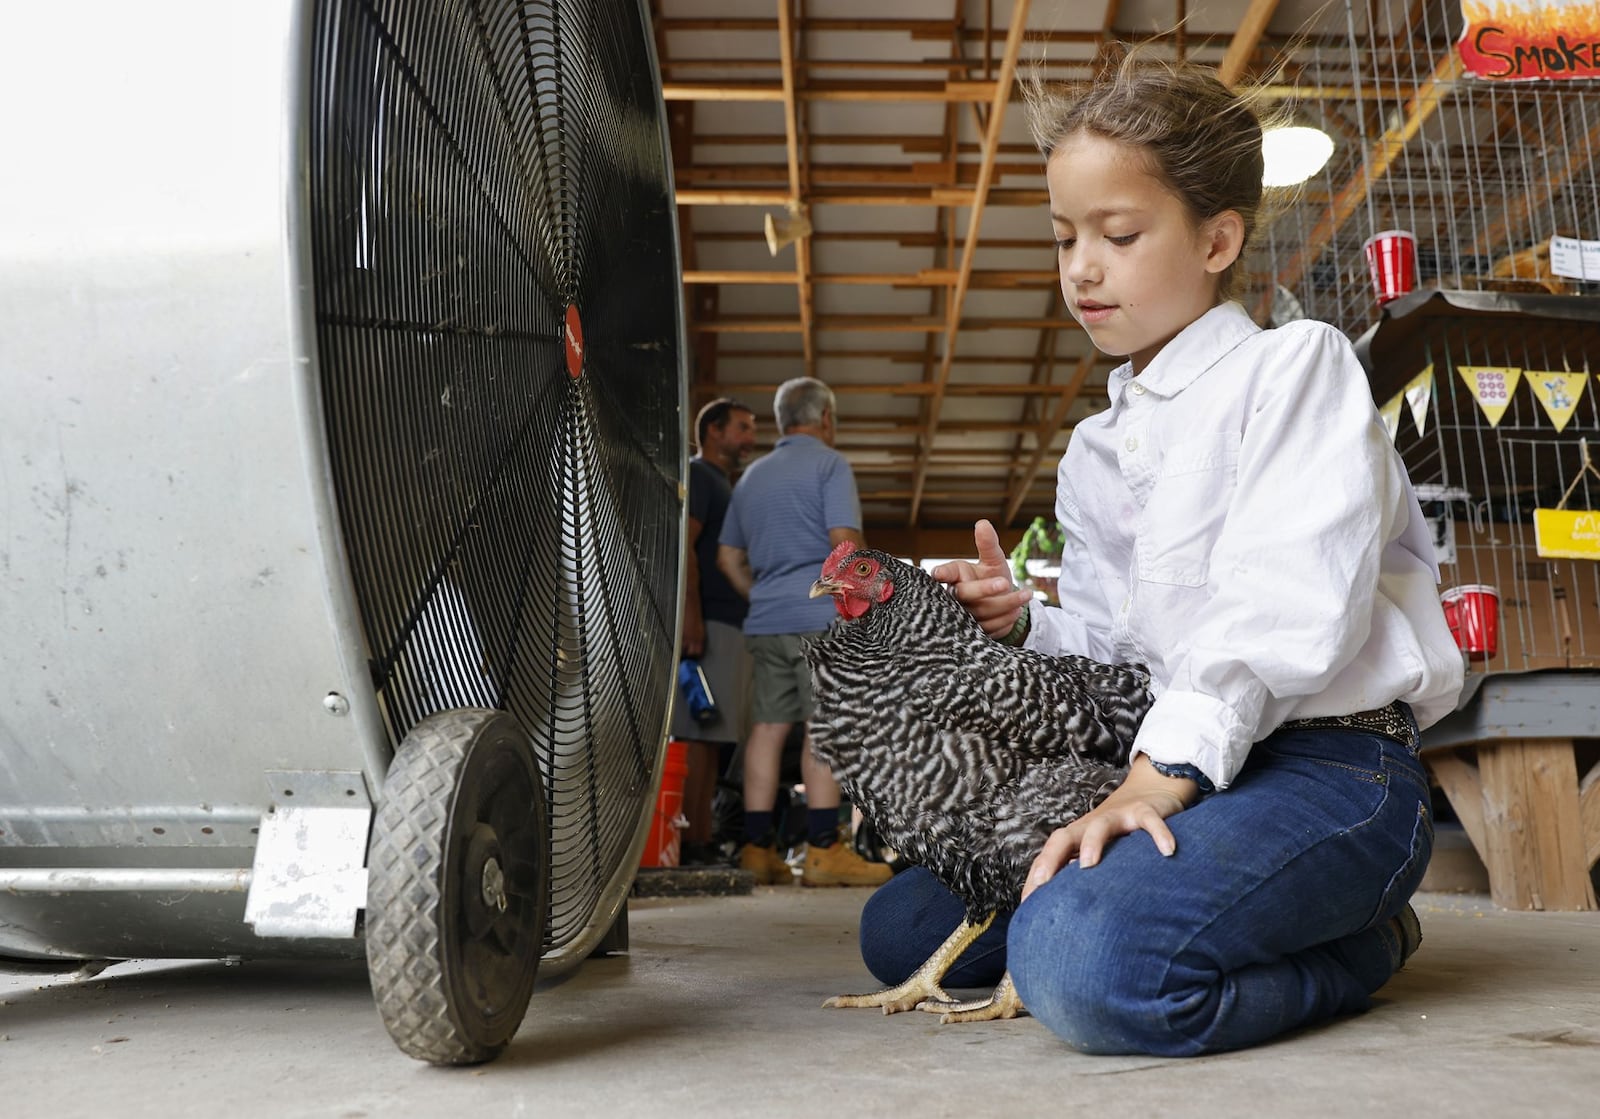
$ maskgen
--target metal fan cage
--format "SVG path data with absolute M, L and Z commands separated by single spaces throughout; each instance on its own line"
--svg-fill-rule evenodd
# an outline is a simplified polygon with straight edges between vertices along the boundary
M 392 743 L 430 713 L 459 706 L 509 709 L 534 739 L 552 828 L 550 953 L 572 945 L 631 870 L 624 864 L 654 793 L 652 781 L 664 734 L 676 637 L 683 502 L 683 382 L 674 209 L 648 28 L 638 3 L 385 3 L 345 0 L 321 5 L 313 35 L 309 185 L 317 338 L 332 480 L 375 686 Z

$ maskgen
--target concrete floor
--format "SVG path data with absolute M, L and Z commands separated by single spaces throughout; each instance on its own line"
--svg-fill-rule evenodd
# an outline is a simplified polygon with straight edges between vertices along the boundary
M 391 1045 L 373 1009 L 363 968 L 303 963 L 131 963 L 79 981 L 0 976 L 0 1113 L 8 1119 L 200 1115 L 216 1117 L 579 1116 L 762 1117 L 860 1115 L 1346 1116 L 1571 1117 L 1600 1115 L 1600 914 L 1507 913 L 1478 898 L 1431 894 L 1418 898 L 1426 944 L 1371 1012 L 1243 1053 L 1187 1061 L 1082 1057 L 1067 1050 L 1034 1020 L 943 1027 L 930 1015 L 820 1010 L 824 996 L 868 987 L 853 944 L 862 891 L 759 890 L 751 897 L 633 902 L 631 955 L 596 961 L 538 989 L 521 1032 L 502 1060 L 476 1069 L 433 1069 L 407 1060 Z

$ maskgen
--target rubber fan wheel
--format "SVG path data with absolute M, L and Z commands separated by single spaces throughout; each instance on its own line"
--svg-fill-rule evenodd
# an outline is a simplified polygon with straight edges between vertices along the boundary
M 435 1064 L 472 1064 L 495 1058 L 509 1042 L 524 1017 L 536 978 L 547 915 L 549 861 L 542 788 L 529 742 L 510 714 L 486 710 L 456 710 L 428 717 L 408 734 L 386 778 L 369 845 L 366 938 L 369 971 L 380 1015 L 394 1042 L 409 1056 Z
M 334 500 L 370 668 L 392 743 L 434 712 L 456 708 L 507 709 L 530 736 L 544 785 L 553 859 L 546 960 L 579 958 L 604 931 L 636 868 L 627 856 L 654 806 L 654 778 L 664 746 L 675 652 L 683 524 L 685 373 L 676 223 L 657 71 L 640 0 L 317 0 L 311 38 L 307 178 L 318 379 Z

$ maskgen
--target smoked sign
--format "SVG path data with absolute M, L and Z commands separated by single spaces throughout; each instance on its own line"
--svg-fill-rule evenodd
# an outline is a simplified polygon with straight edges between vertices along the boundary
M 1576 78 L 1600 78 L 1600 0 L 1460 0 L 1465 26 L 1458 47 L 1466 72 L 1479 78 L 1500 81 L 1554 80 Z

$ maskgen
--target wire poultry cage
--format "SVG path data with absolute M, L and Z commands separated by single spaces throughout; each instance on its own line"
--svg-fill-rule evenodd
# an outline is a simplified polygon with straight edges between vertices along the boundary
M 1481 672 L 1600 665 L 1600 566 L 1591 560 L 1541 555 L 1534 533 L 1535 510 L 1554 507 L 1569 489 L 1567 508 L 1590 508 L 1592 475 L 1582 470 L 1586 441 L 1600 436 L 1591 363 L 1600 350 L 1600 272 L 1552 259 L 1552 240 L 1594 238 L 1600 209 L 1600 81 L 1528 62 L 1517 81 L 1488 78 L 1474 48 L 1499 49 L 1479 34 L 1486 25 L 1549 31 L 1548 19 L 1569 19 L 1580 32 L 1597 11 L 1577 4 L 1557 14 L 1524 4 L 1453 0 L 1345 2 L 1275 55 L 1286 96 L 1267 106 L 1284 119 L 1321 128 L 1334 139 L 1334 155 L 1314 178 L 1279 198 L 1250 261 L 1255 287 L 1249 302 L 1261 322 L 1313 316 L 1357 336 L 1375 394 L 1433 524 L 1445 589 L 1484 588 L 1498 595 L 1499 625 L 1492 655 L 1478 637 L 1466 642 L 1469 665 Z M 1386 230 L 1405 230 L 1415 238 L 1414 293 L 1380 305 L 1364 247 Z M 1479 375 L 1511 377 L 1502 407 L 1480 394 Z M 1551 408 L 1549 391 L 1570 396 L 1571 408 Z
M 1444 587 L 1491 587 L 1498 599 L 1495 648 L 1470 648 L 1469 664 L 1481 672 L 1600 667 L 1600 563 L 1562 554 L 1537 538 L 1535 516 L 1539 509 L 1595 510 L 1600 494 L 1596 476 L 1584 468 L 1590 440 L 1600 454 L 1600 415 L 1591 363 L 1600 350 L 1600 299 L 1429 290 L 1398 299 L 1356 346 L 1369 368 L 1376 399 L 1388 402 L 1386 418 L 1432 522 Z M 1510 382 L 1499 400 L 1486 394 L 1478 379 L 1485 373 Z

